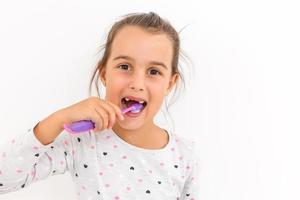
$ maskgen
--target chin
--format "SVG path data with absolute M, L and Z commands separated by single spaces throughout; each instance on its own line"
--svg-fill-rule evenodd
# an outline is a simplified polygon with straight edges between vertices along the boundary
M 131 121 L 131 122 L 122 123 L 122 122 L 118 124 L 119 127 L 123 129 L 131 130 L 135 130 L 141 128 L 144 124 L 145 123 Z
M 150 120 L 146 120 L 145 118 L 140 118 L 138 119 L 133 120 L 131 119 L 125 119 L 124 121 L 120 121 L 118 120 L 115 125 L 118 127 L 122 129 L 132 130 L 136 130 L 141 128 L 146 125 L 150 123 L 150 124 L 154 122 Z

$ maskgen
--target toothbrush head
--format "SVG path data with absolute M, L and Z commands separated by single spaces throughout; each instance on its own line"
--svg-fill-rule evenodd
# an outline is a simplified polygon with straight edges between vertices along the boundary
M 122 110 L 123 115 L 124 114 L 130 111 L 134 111 L 133 110 L 135 111 L 140 110 L 143 108 L 143 105 L 138 103 L 135 103 L 129 107 Z

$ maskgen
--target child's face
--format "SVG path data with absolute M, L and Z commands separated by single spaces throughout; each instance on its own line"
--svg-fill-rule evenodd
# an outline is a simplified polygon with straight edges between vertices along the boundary
M 106 88 L 106 95 L 105 99 L 110 101 L 122 108 L 124 107 L 121 102 L 122 97 L 131 96 L 145 100 L 148 104 L 137 117 L 132 117 L 125 114 L 125 120 L 119 121 L 119 125 L 125 129 L 136 129 L 148 123 L 153 123 L 153 119 L 157 112 L 158 112 L 165 97 L 175 84 L 178 77 L 178 75 L 171 76 L 171 66 L 173 50 L 171 41 L 166 34 L 156 34 L 150 33 L 138 27 L 132 26 L 125 26 L 117 33 L 113 41 L 110 55 L 104 70 L 100 75 L 103 82 L 105 82 Z

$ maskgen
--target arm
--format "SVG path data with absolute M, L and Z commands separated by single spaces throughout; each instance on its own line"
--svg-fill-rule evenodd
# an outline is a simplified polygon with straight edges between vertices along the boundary
M 58 112 L 55 112 L 40 122 L 35 126 L 33 131 L 36 137 L 43 145 L 47 145 L 53 142 L 58 135 L 64 130 L 63 128 L 63 124 L 66 123 L 63 116 L 60 111 L 56 111 Z
M 200 198 L 200 171 L 201 173 L 200 163 L 199 150 L 195 150 L 199 147 L 195 142 L 194 144 L 192 160 L 192 165 L 187 179 L 186 180 L 183 190 L 181 194 L 180 200 L 199 200 Z
M 24 188 L 32 183 L 46 178 L 52 175 L 65 173 L 73 163 L 72 154 L 72 148 L 70 135 L 64 134 L 59 135 L 62 129 L 58 128 L 61 126 L 59 118 L 55 118 L 56 115 L 52 115 L 38 123 L 32 128 L 20 135 L 19 135 L 8 143 L 0 147 L 0 194 L 6 193 Z

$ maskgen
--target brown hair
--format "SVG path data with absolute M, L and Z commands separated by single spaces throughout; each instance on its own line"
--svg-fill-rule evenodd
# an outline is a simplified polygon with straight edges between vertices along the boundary
M 91 96 L 91 87 L 93 82 L 94 82 L 97 90 L 98 97 L 100 98 L 99 88 L 98 87 L 98 83 L 99 79 L 98 78 L 94 81 L 95 77 L 99 77 L 99 75 L 95 76 L 97 73 L 100 74 L 100 73 L 106 65 L 110 55 L 112 43 L 115 36 L 121 28 L 128 25 L 137 26 L 151 33 L 156 34 L 166 34 L 171 40 L 173 44 L 173 57 L 172 62 L 171 76 L 178 74 L 183 84 L 184 89 L 185 87 L 185 81 L 183 75 L 177 67 L 180 67 L 179 62 L 179 55 L 185 60 L 187 58 L 183 52 L 180 48 L 180 41 L 179 36 L 177 32 L 173 27 L 167 20 L 163 19 L 157 14 L 153 12 L 147 13 L 133 13 L 125 15 L 122 19 L 116 22 L 111 28 L 108 34 L 106 39 L 106 43 L 102 45 L 100 51 L 104 50 L 103 57 L 99 60 L 95 70 L 94 69 L 93 75 L 90 81 L 89 88 L 89 96 Z M 178 82 L 177 80 L 175 91 L 173 95 L 177 93 L 178 89 Z M 168 105 L 165 106 L 168 112 Z

